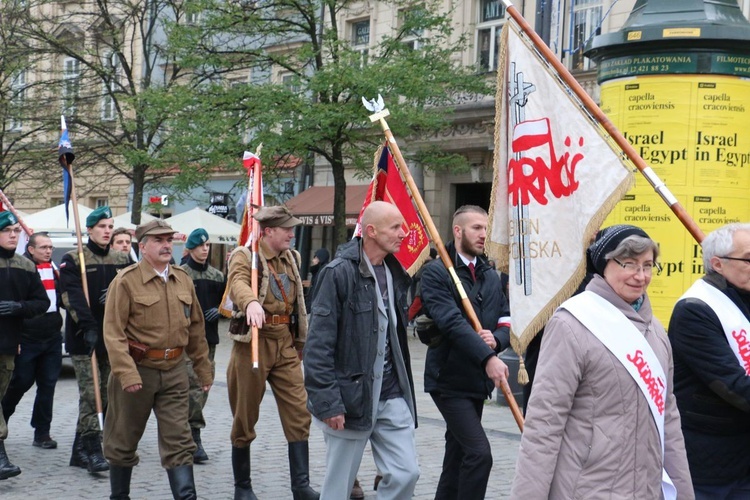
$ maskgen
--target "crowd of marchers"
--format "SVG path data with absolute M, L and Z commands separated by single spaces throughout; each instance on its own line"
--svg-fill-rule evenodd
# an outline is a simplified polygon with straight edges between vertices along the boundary
M 361 214 L 361 235 L 338 248 L 333 258 L 325 248 L 316 252 L 308 292 L 300 275 L 301 255 L 291 247 L 299 220 L 283 206 L 261 208 L 253 213 L 261 235 L 250 248 L 241 245 L 229 256 L 227 277 L 209 264 L 209 232 L 199 227 L 189 235 L 180 266 L 171 257 L 175 231 L 161 219 L 137 226 L 138 262 L 128 232 L 114 230 L 110 208 L 96 209 L 86 220 L 88 239 L 82 250 L 66 253 L 58 269 L 51 261 L 53 243 L 45 233 L 31 234 L 22 256 L 16 252 L 22 227 L 11 212 L 0 212 L 0 480 L 21 474 L 4 447 L 9 421 L 23 395 L 36 383 L 37 391 L 33 408 L 34 446 L 50 450 L 58 445 L 50 434 L 55 386 L 61 363 L 61 308 L 65 308 L 65 348 L 70 353 L 79 389 L 79 413 L 70 463 L 94 473 L 109 472 L 112 499 L 128 499 L 139 441 L 152 410 L 157 416 L 159 451 L 175 499 L 197 499 L 192 465 L 210 459 L 201 445 L 202 413 L 213 381 L 220 309 L 230 307 L 229 336 L 233 343 L 226 377 L 232 418 L 230 440 L 235 499 L 256 499 L 252 484 L 251 449 L 266 384 L 271 384 L 288 447 L 290 487 L 295 500 L 364 498 L 356 476 L 368 441 L 378 470 L 377 498 L 411 499 L 420 475 L 416 445 L 418 416 L 407 333 L 410 322 L 427 348 L 423 390 L 430 395 L 446 424 L 442 471 L 435 489 L 435 499 L 470 500 L 494 496 L 487 490 L 493 459 L 489 439 L 482 426 L 482 409 L 495 388 L 507 383 L 509 371 L 497 355 L 510 345 L 510 307 L 502 279 L 484 253 L 489 217 L 480 206 L 462 206 L 455 213 L 443 258 L 426 262 L 413 281 L 395 257 L 406 235 L 401 213 L 394 204 L 372 201 Z M 526 391 L 525 422 L 510 498 L 750 499 L 750 224 L 729 224 L 710 233 L 702 243 L 705 275 L 686 290 L 674 307 L 667 331 L 654 316 L 648 292 L 652 277 L 659 272 L 660 246 L 643 229 L 625 224 L 601 228 L 586 251 L 587 275 L 571 298 L 565 300 L 529 347 L 526 360 L 531 382 Z M 311 424 L 322 430 L 326 445 L 326 473 L 319 493 L 310 484 L 308 443 Z M 101 402 L 95 397 L 95 381 L 101 389 Z

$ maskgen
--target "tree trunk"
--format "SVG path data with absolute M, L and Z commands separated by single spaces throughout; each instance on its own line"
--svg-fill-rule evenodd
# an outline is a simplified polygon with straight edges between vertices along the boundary
M 132 179 L 133 185 L 133 197 L 131 217 L 131 223 L 138 225 L 141 223 L 141 216 L 143 204 L 143 196 L 147 166 L 141 165 L 137 165 L 133 167 L 133 175 Z
M 346 216 L 346 181 L 344 173 L 345 169 L 342 152 L 339 146 L 334 146 L 332 153 L 333 160 L 332 165 L 332 170 L 334 181 L 334 208 L 333 212 L 334 218 L 334 246 L 331 255 L 334 255 L 338 245 L 344 243 L 347 239 Z

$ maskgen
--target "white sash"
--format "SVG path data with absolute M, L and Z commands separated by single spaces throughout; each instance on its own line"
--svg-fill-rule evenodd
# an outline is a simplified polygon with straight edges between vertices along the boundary
M 666 378 L 664 370 L 650 345 L 633 324 L 612 304 L 593 292 L 586 291 L 565 301 L 560 307 L 570 312 L 614 355 L 631 376 L 647 401 L 661 440 L 662 463 L 664 459 L 664 415 L 667 396 Z M 665 500 L 673 500 L 677 498 L 676 489 L 666 471 L 662 467 L 662 490 Z
M 687 298 L 696 298 L 706 303 L 716 314 L 720 321 L 727 340 L 740 365 L 745 371 L 746 375 L 750 375 L 750 340 L 747 335 L 750 330 L 750 322 L 736 305 L 721 291 L 700 278 L 687 290 L 679 300 Z

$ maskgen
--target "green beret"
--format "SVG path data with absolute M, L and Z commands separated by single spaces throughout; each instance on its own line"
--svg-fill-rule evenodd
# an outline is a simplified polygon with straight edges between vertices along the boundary
M 293 216 L 293 214 L 284 206 L 270 206 L 268 207 L 261 207 L 253 216 L 261 225 L 263 227 L 278 227 L 287 228 L 294 227 L 302 223 L 302 221 Z
M 86 228 L 94 227 L 100 220 L 113 218 L 113 216 L 110 207 L 104 206 L 96 209 L 90 213 L 86 219 Z
M 8 211 L 0 212 L 0 229 L 3 229 L 8 226 L 13 225 L 18 223 L 17 219 L 12 212 Z
M 206 230 L 202 228 L 198 228 L 191 232 L 186 242 L 185 247 L 188 249 L 193 249 L 209 241 L 209 236 Z

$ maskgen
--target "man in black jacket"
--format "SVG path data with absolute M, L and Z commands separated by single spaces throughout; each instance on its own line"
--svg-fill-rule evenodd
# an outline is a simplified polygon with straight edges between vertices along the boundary
M 91 353 L 96 352 L 103 409 L 106 409 L 107 382 L 110 372 L 110 366 L 102 335 L 105 302 L 108 288 L 118 271 L 131 263 L 128 255 L 117 251 L 111 251 L 109 246 L 114 224 L 111 210 L 105 206 L 95 210 L 85 219 L 89 238 L 83 249 L 86 269 L 88 302 L 84 293 L 78 250 L 73 250 L 64 255 L 60 267 L 60 283 L 63 302 L 67 311 L 65 330 L 66 349 L 71 355 L 79 390 L 79 413 L 70 465 L 86 468 L 92 473 L 106 471 L 110 468 L 102 454 L 101 435 L 95 403 L 91 362 Z
M 216 346 L 219 342 L 218 328 L 220 316 L 218 308 L 221 303 L 226 284 L 225 276 L 217 269 L 211 266 L 208 261 L 210 249 L 209 235 L 205 229 L 199 228 L 191 232 L 185 244 L 188 254 L 182 267 L 191 278 L 194 284 L 197 296 L 204 315 L 205 333 L 209 351 L 209 358 L 214 376 L 215 374 L 215 359 Z M 188 360 L 187 365 L 190 382 L 189 422 L 193 438 L 197 448 L 193 455 L 194 463 L 201 463 L 210 459 L 202 446 L 200 431 L 206 424 L 202 411 L 207 401 L 208 393 L 202 390 L 201 382 L 194 371 L 192 361 Z
M 446 246 L 455 270 L 471 302 L 483 329 L 478 332 L 474 331 L 461 305 L 460 298 L 444 264 L 439 260 L 428 264 L 422 276 L 422 298 L 424 311 L 434 322 L 438 334 L 428 349 L 425 365 L 425 391 L 429 393 L 446 422 L 446 441 L 442 472 L 435 496 L 436 500 L 480 500 L 484 498 L 492 463 L 491 447 L 481 423 L 484 400 L 490 396 L 494 387 L 498 387 L 507 380 L 508 367 L 495 355 L 509 346 L 509 308 L 498 274 L 490 267 L 484 254 L 484 246 L 488 222 L 487 212 L 479 206 L 466 205 L 459 208 L 453 216 L 453 230 L 454 242 Z
M 34 429 L 33 446 L 48 449 L 57 448 L 57 443 L 50 435 L 55 387 L 60 373 L 62 362 L 62 342 L 61 329 L 63 322 L 59 309 L 59 293 L 58 274 L 51 261 L 53 249 L 52 240 L 44 233 L 34 233 L 29 239 L 25 256 L 35 264 L 51 304 L 45 314 L 23 321 L 20 352 L 16 357 L 13 375 L 7 391 L 2 400 L 3 415 L 7 423 L 25 393 L 36 383 L 37 389 L 31 419 L 31 425 Z
M 4 396 L 12 377 L 15 357 L 20 343 L 23 320 L 43 314 L 51 305 L 34 264 L 24 257 L 15 253 L 19 237 L 22 230 L 16 218 L 11 212 L 0 212 L 0 397 Z M 0 413 L 0 481 L 21 474 L 21 469 L 10 462 L 5 451 L 4 442 L 8 435 L 7 423 Z
M 680 413 L 688 461 L 697 500 L 708 499 L 750 498 L 750 223 L 726 225 L 710 233 L 702 243 L 705 276 L 694 283 L 676 304 L 669 325 L 669 338 L 673 348 L 674 368 L 674 393 Z
M 384 498 L 411 498 L 419 475 L 414 434 L 416 412 L 406 330 L 406 295 L 410 279 L 393 254 L 398 251 L 406 235 L 400 211 L 392 204 L 378 201 L 370 204 L 362 215 L 362 237 L 339 247 L 336 258 L 321 272 L 315 294 L 305 350 L 305 384 L 308 394 L 308 408 L 314 417 L 313 422 L 326 434 L 327 470 L 321 493 L 321 499 L 344 499 L 349 497 L 368 439 L 382 478 L 378 488 L 378 496 Z

